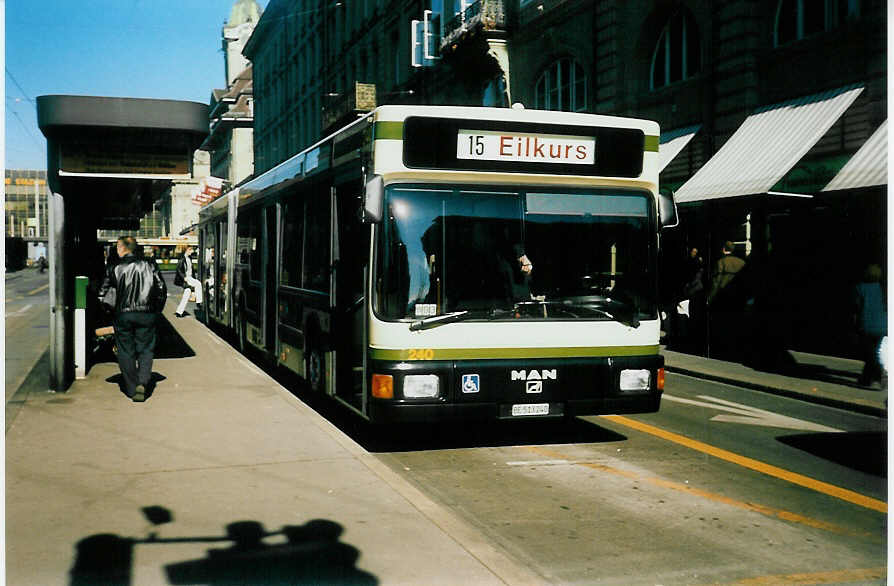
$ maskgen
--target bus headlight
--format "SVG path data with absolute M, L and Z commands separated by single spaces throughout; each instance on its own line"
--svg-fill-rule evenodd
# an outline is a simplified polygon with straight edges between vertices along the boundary
M 649 390 L 651 381 L 650 371 L 647 369 L 625 369 L 620 372 L 620 391 L 628 391 Z
M 405 375 L 403 383 L 403 394 L 405 398 L 433 398 L 439 396 L 439 376 L 430 374 L 428 375 Z

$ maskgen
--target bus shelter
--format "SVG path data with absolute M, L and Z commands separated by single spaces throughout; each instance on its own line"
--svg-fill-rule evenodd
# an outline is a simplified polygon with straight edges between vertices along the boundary
M 153 203 L 167 191 L 172 180 L 190 178 L 192 171 L 192 154 L 208 134 L 208 106 L 197 102 L 134 98 L 48 95 L 37 97 L 38 124 L 47 141 L 50 284 L 50 362 L 49 385 L 52 390 L 65 391 L 75 378 L 75 308 L 89 302 L 82 283 L 76 287 L 76 278 L 84 275 L 91 286 L 102 276 L 104 258 L 96 238 L 98 229 L 137 230 L 142 217 L 152 210 Z

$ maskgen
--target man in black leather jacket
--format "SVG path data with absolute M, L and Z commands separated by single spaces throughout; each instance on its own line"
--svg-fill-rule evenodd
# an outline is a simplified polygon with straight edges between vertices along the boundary
M 154 260 L 136 256 L 137 243 L 133 236 L 122 236 L 117 243 L 117 251 L 121 262 L 107 268 L 99 293 L 100 300 L 104 297 L 109 288 L 116 288 L 114 329 L 118 351 L 118 362 L 124 381 L 125 393 L 136 402 L 145 401 L 148 386 L 151 380 L 152 364 L 156 339 L 156 316 L 163 308 L 167 294 L 166 285 Z

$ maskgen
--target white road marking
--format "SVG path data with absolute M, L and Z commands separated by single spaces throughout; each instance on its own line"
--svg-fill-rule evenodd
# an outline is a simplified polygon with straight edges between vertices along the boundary
M 506 463 L 509 466 L 532 466 L 555 465 L 563 465 L 572 464 L 573 462 L 566 460 L 560 459 L 555 460 L 541 460 L 519 461 L 510 461 Z
M 699 406 L 733 413 L 733 415 L 718 415 L 710 419 L 713 421 L 798 430 L 803 431 L 828 432 L 842 432 L 842 430 L 798 419 L 709 396 L 699 396 L 700 401 L 665 394 L 661 398 L 674 402 Z
M 28 304 L 16 311 L 15 312 L 7 313 L 6 317 L 17 316 L 24 313 L 32 307 L 33 307 L 33 304 Z

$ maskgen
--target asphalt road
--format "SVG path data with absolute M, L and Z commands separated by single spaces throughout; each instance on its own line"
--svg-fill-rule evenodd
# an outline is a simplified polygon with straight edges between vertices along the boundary
M 366 437 L 366 447 L 427 494 L 458 513 L 498 545 L 543 576 L 545 582 L 560 584 L 671 584 L 886 583 L 886 421 L 880 419 L 678 375 L 669 375 L 666 396 L 659 414 L 583 418 L 570 426 L 545 422 L 505 425 L 422 428 L 389 438 Z
M 6 401 L 8 402 L 49 346 L 49 272 L 41 273 L 35 269 L 23 269 L 12 273 L 6 273 L 5 280 L 4 315 L 5 321 L 4 359 L 5 371 Z

